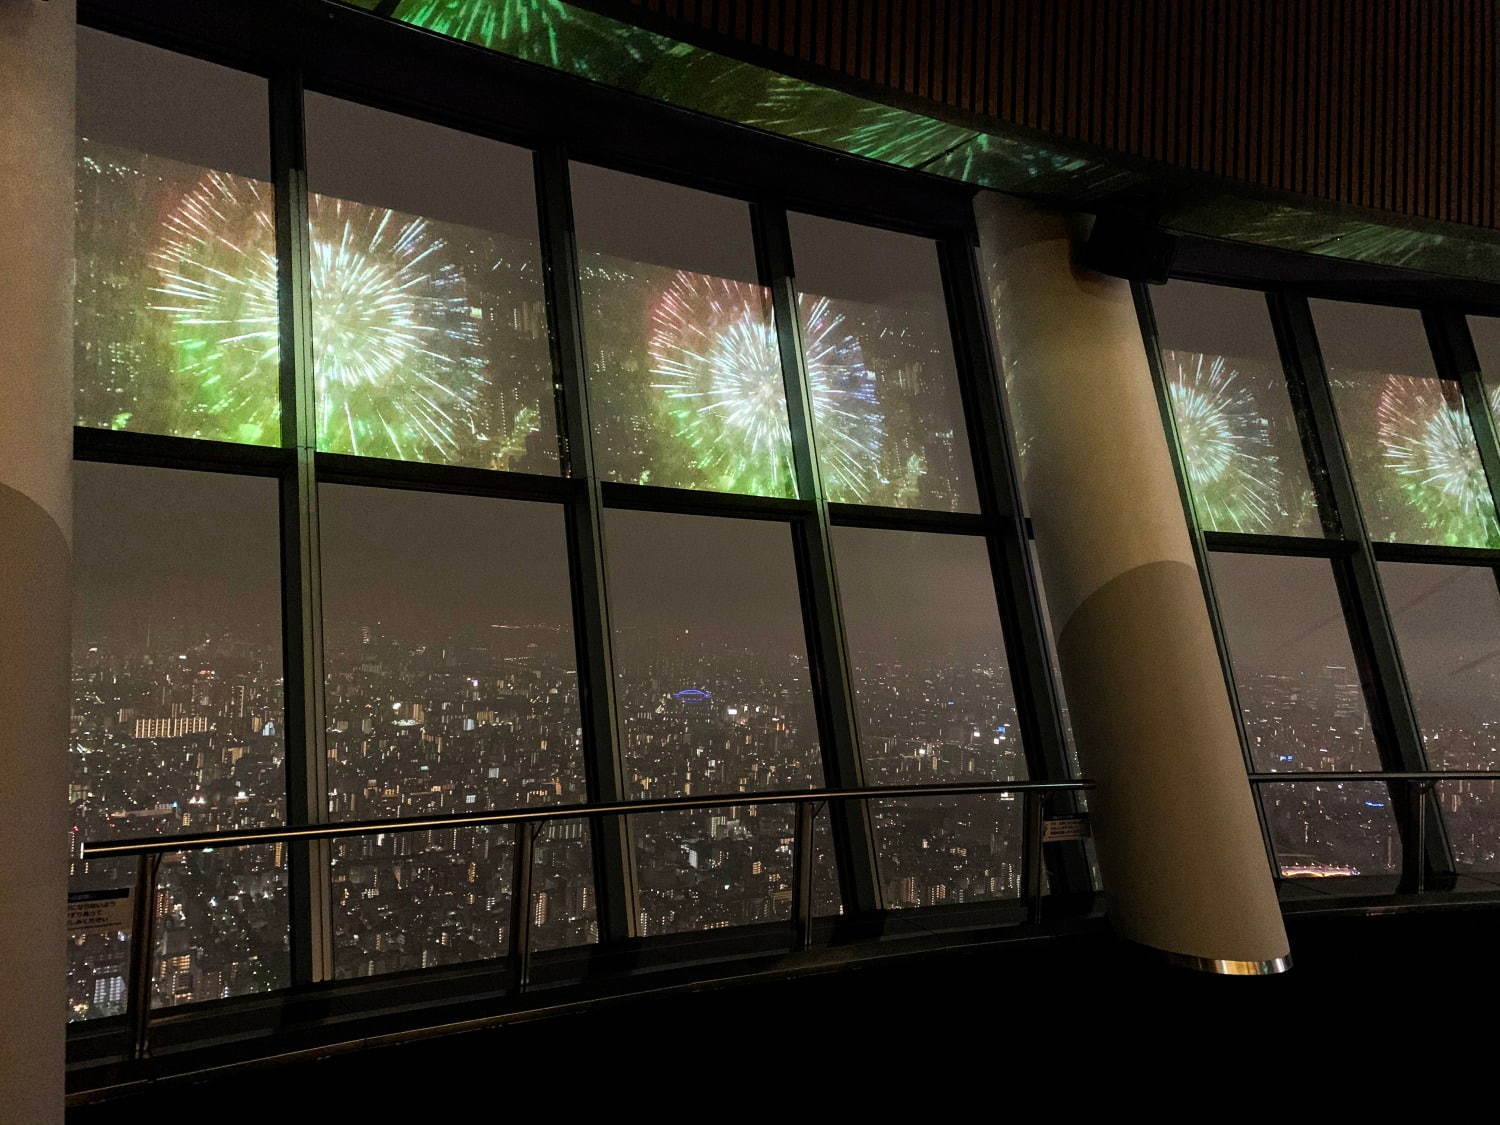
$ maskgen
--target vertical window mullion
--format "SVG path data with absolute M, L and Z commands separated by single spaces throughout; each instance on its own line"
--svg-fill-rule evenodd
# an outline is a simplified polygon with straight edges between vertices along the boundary
M 1363 515 L 1307 299 L 1278 291 L 1267 296 L 1287 378 L 1307 406 L 1339 526 L 1352 550 L 1341 564 L 1356 616 L 1356 634 L 1374 669 L 1378 699 L 1372 700 L 1372 718 L 1383 727 L 1382 751 L 1387 770 L 1428 770 L 1428 762 L 1390 616 L 1379 579 L 1377 562 Z M 1427 868 L 1441 878 L 1452 874 L 1455 866 L 1435 795 L 1428 795 Z M 1402 817 L 1403 846 L 1410 846 L 1408 822 Z M 1392 790 L 1393 802 L 1404 795 Z
M 1248 774 L 1256 773 L 1242 705 L 1228 647 L 1226 632 L 1208 558 L 1208 549 L 1200 521 L 1197 516 L 1186 459 L 1172 406 L 1167 377 L 1161 358 L 1160 338 L 1147 284 L 1138 281 L 1131 284 L 1165 436 L 1176 476 L 1195 561 L 1203 588 L 1221 670 Z M 1257 787 L 1253 786 L 1257 818 L 1273 875 L 1279 880 L 1281 870 L 1265 809 Z
M 568 542 L 587 794 L 590 803 L 617 803 L 628 797 L 616 707 L 615 680 L 603 554 L 601 481 L 595 474 L 587 393 L 578 262 L 566 152 L 556 146 L 538 153 L 536 166 L 543 267 L 564 472 L 581 486 L 567 506 Z M 604 944 L 636 936 L 639 928 L 634 856 L 628 816 L 593 819 L 591 828 L 600 942 Z
M 977 235 L 971 230 L 963 240 L 951 236 L 939 243 L 940 262 L 958 377 L 981 511 L 987 524 L 986 538 L 1028 771 L 1035 779 L 1064 780 L 1072 775 L 1059 695 L 1054 681 L 1047 632 L 1042 616 L 1040 592 L 1031 554 L 1013 439 L 1004 398 L 997 350 L 991 336 L 976 254 Z M 1053 845 L 1043 854 L 1053 893 L 1080 892 L 1091 890 L 1087 852 L 1082 840 Z M 1077 795 L 1070 793 L 1053 798 L 1061 811 L 1077 811 Z
M 1438 375 L 1457 379 L 1496 512 L 1500 515 L 1500 435 L 1486 395 L 1483 375 L 1467 317 L 1452 308 L 1425 309 L 1423 316 Z M 1435 786 L 1433 792 L 1434 805 L 1446 836 L 1447 820 Z M 1456 870 L 1456 861 L 1451 843 L 1448 850 L 1450 862 Z M 1500 585 L 1500 566 L 1492 569 L 1493 579 Z
M 854 709 L 852 679 L 838 601 L 827 499 L 818 462 L 811 391 L 803 352 L 790 238 L 785 209 L 759 203 L 752 209 L 761 280 L 771 294 L 778 351 L 785 383 L 797 496 L 815 503 L 815 512 L 795 524 L 795 544 L 826 781 L 833 788 L 858 788 L 865 783 Z M 829 811 L 845 911 L 857 917 L 879 910 L 882 905 L 870 809 L 865 802 L 831 802 Z
M 288 824 L 316 824 L 328 821 L 323 672 L 323 642 L 316 467 L 316 391 L 312 332 L 311 249 L 300 71 L 278 72 L 271 80 L 271 123 L 280 333 L 280 383 L 282 446 L 293 454 L 281 480 L 281 519 L 287 816 Z M 295 986 L 331 979 L 334 971 L 329 888 L 331 850 L 327 841 L 293 842 L 288 850 L 292 979 Z

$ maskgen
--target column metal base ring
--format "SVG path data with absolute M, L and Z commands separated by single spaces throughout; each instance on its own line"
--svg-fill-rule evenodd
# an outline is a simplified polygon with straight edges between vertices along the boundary
M 1177 966 L 1211 974 L 1232 976 L 1270 976 L 1287 972 L 1293 966 L 1290 954 L 1268 960 L 1255 961 L 1206 958 L 1164 950 L 1154 950 L 1170 964 Z

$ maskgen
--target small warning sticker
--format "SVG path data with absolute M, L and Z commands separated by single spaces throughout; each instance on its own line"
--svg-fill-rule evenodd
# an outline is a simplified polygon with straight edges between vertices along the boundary
M 132 888 L 126 887 L 74 892 L 68 894 L 67 923 L 69 932 L 73 934 L 130 931 L 132 924 Z
M 1071 841 L 1086 839 L 1090 836 L 1089 820 L 1086 814 L 1075 814 L 1044 819 L 1042 839 L 1044 843 Z

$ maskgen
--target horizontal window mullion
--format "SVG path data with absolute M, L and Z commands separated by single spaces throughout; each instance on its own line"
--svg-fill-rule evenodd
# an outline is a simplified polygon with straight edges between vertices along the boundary
M 74 459 L 82 461 L 128 464 L 156 467 L 270 476 L 278 475 L 295 463 L 295 451 L 279 447 L 243 444 L 205 439 L 177 437 L 136 431 L 108 430 L 77 426 L 74 430 Z
M 1258 553 L 1293 556 L 1335 558 L 1347 556 L 1359 550 L 1357 541 L 1332 538 L 1267 535 L 1217 531 L 1203 531 L 1205 547 L 1211 550 L 1244 553 Z
M 315 456 L 318 482 L 408 489 L 513 499 L 563 501 L 581 498 L 583 486 L 580 480 L 554 476 L 443 465 L 425 462 L 403 461 L 320 452 Z
M 606 508 L 663 512 L 692 515 L 724 516 L 778 520 L 795 520 L 814 514 L 814 503 L 806 500 L 725 493 L 604 481 L 600 485 L 603 504 Z
M 873 528 L 975 535 L 987 535 L 993 530 L 991 521 L 978 514 L 839 503 L 829 503 L 829 522 L 836 526 Z
M 1371 545 L 1375 558 L 1380 561 L 1444 564 L 1490 567 L 1500 566 L 1500 549 L 1482 548 L 1472 548 L 1379 541 L 1374 541 Z

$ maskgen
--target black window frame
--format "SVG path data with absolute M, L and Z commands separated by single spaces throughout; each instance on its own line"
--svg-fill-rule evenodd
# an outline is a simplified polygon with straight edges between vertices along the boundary
M 1388 785 L 1403 855 L 1395 890 L 1404 894 L 1450 890 L 1461 885 L 1435 780 L 1400 781 L 1393 774 L 1440 774 L 1429 761 L 1378 570 L 1382 561 L 1487 567 L 1500 585 L 1500 549 L 1404 543 L 1370 539 L 1309 301 L 1323 299 L 1419 311 L 1437 376 L 1459 386 L 1496 510 L 1500 512 L 1500 437 L 1485 398 L 1482 374 L 1467 322 L 1468 315 L 1500 315 L 1500 294 L 1492 307 L 1473 296 L 1471 285 L 1457 288 L 1387 270 L 1381 278 L 1270 283 L 1260 254 L 1245 257 L 1254 270 L 1237 271 L 1232 253 L 1218 247 L 1197 256 L 1214 263 L 1214 269 L 1174 269 L 1169 279 L 1263 293 L 1325 533 L 1319 538 L 1203 530 L 1195 518 L 1186 460 L 1177 432 L 1149 284 L 1135 280 L 1132 287 L 1159 406 L 1249 776 L 1254 786 L 1300 783 L 1298 771 L 1270 774 L 1256 772 L 1209 562 L 1210 552 L 1239 552 L 1327 559 L 1333 569 L 1347 630 L 1356 658 L 1382 766 L 1359 775 Z M 1389 883 L 1387 879 L 1320 880 L 1335 897 L 1362 897 Z M 1256 807 L 1272 872 L 1284 892 L 1294 894 L 1281 872 L 1264 805 L 1257 795 Z
M 609 509 L 631 508 L 780 522 L 792 531 L 827 786 L 853 789 L 865 783 L 829 537 L 833 526 L 871 527 L 983 537 L 987 544 L 1029 779 L 1073 778 L 1018 484 L 1013 447 L 978 269 L 971 189 L 718 122 L 407 28 L 342 5 L 306 0 L 266 9 L 218 0 L 81 0 L 78 23 L 268 79 L 281 334 L 282 441 L 274 447 L 77 427 L 75 459 L 274 477 L 280 493 L 288 826 L 328 823 L 318 511 L 320 482 L 556 503 L 565 512 L 589 804 L 625 800 L 601 549 L 601 522 Z M 312 369 L 306 161 L 301 102 L 309 90 L 526 148 L 533 157 L 559 436 L 558 475 L 539 475 L 319 452 L 311 421 L 316 389 Z M 569 161 L 582 161 L 744 200 L 750 205 L 761 281 L 771 292 L 788 400 L 799 499 L 757 497 L 603 481 L 593 472 L 579 288 L 568 176 Z M 787 219 L 790 209 L 931 239 L 938 257 L 980 508 L 971 513 L 827 503 L 818 482 Z M 328 841 L 293 841 L 288 853 L 291 983 L 285 994 L 258 994 L 170 1009 L 174 1020 L 209 1011 L 262 1013 L 324 991 L 334 978 Z M 628 817 L 615 817 L 591 831 L 601 946 L 659 949 L 630 956 L 667 961 L 696 934 L 637 940 Z M 873 832 L 863 802 L 839 802 L 832 822 L 850 938 L 881 932 L 889 916 L 880 897 Z M 1086 901 L 1094 890 L 1084 844 L 1070 841 L 1045 851 L 1049 895 Z M 403 979 L 480 984 L 504 972 L 487 960 L 442 970 L 414 970 L 347 983 L 378 990 Z M 764 935 L 718 932 L 703 942 L 744 953 L 762 948 Z M 72 1026 L 73 1040 L 96 1039 L 119 1022 L 110 1016 Z M 978 910 L 994 926 L 1024 920 L 1009 901 Z M 925 917 L 974 915 L 976 907 L 922 907 Z M 602 114 L 618 125 L 608 136 L 588 132 Z M 1073 794 L 1054 794 L 1051 808 L 1075 812 Z M 587 961 L 592 954 L 563 950 L 556 960 Z

